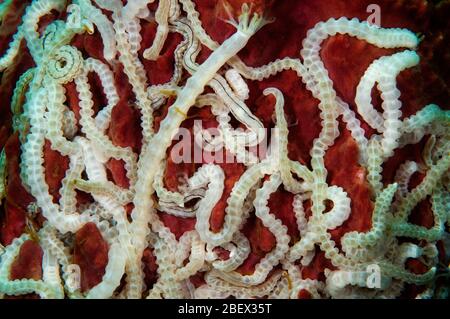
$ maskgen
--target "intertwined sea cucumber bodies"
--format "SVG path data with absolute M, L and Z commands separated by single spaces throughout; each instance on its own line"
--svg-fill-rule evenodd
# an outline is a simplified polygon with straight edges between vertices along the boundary
M 446 297 L 447 289 L 436 279 L 446 258 L 442 248 L 449 221 L 450 113 L 440 100 L 410 99 L 411 92 L 405 89 L 405 77 L 422 79 L 419 66 L 423 63 L 421 38 L 403 25 L 377 26 L 364 20 L 365 1 L 356 1 L 343 13 L 334 13 L 317 17 L 317 4 L 302 4 L 290 11 L 288 2 L 266 6 L 257 1 L 243 1 L 141 0 L 46 0 L 26 1 L 6 0 L 0 6 L 2 47 L 0 96 L 9 102 L 0 131 L 0 218 L 0 297 L 36 294 L 42 298 L 312 298 L 393 298 L 410 293 L 407 287 L 417 287 L 416 297 Z M 180 162 L 173 155 L 178 148 L 190 155 L 193 140 L 227 154 L 231 162 L 216 161 L 219 156 L 201 157 L 199 162 Z M 341 56 L 344 47 L 359 50 L 355 57 Z M 261 154 L 253 151 L 264 143 L 268 146 Z M 287 38 L 276 43 L 281 29 Z M 295 41 L 286 31 L 294 27 Z M 176 145 L 179 134 L 187 138 Z

